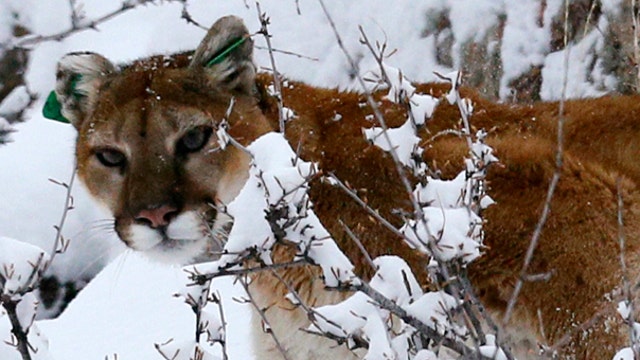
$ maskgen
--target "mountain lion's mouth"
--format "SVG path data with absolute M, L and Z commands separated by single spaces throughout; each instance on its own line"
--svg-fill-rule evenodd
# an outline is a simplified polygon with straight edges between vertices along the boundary
M 155 228 L 142 224 L 131 224 L 125 228 L 121 237 L 128 247 L 144 254 L 148 257 L 164 262 L 184 264 L 189 263 L 197 259 L 209 258 L 212 251 L 219 253 L 221 246 L 216 239 L 215 233 L 222 230 L 215 230 L 215 220 L 208 220 L 198 211 L 185 211 L 172 220 L 168 225 Z

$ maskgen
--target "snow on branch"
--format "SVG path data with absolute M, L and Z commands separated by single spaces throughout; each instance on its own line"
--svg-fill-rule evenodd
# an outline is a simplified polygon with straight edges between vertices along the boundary
M 46 339 L 39 336 L 34 323 L 38 302 L 32 291 L 37 285 L 51 259 L 45 251 L 35 246 L 20 241 L 5 237 L 0 237 L 0 302 L 5 310 L 11 324 L 11 339 L 3 339 L 18 351 L 24 360 L 36 359 L 35 355 L 39 353 L 38 358 L 43 358 L 47 355 Z M 3 354 L 0 350 L 0 359 L 14 355 L 12 354 Z
M 210 350 L 211 345 L 218 343 L 222 346 L 223 360 L 227 360 L 226 341 L 226 323 L 220 295 L 211 293 L 210 285 L 210 281 L 206 281 L 202 283 L 191 283 L 185 280 L 185 285 L 175 296 L 183 299 L 185 303 L 192 309 L 196 318 L 196 323 L 195 336 L 184 338 L 180 340 L 172 339 L 160 344 L 155 344 L 156 349 L 163 359 L 170 360 L 220 360 L 220 357 L 213 355 Z
M 307 194 L 308 182 L 317 172 L 316 166 L 299 158 L 282 135 L 277 133 L 269 133 L 259 138 L 246 148 L 252 156 L 252 163 L 249 173 L 249 178 L 235 200 L 227 206 L 226 210 L 234 222 L 221 256 L 217 261 L 196 266 L 195 272 L 209 274 L 232 269 L 239 269 L 246 259 L 253 258 L 267 265 L 272 264 L 271 251 L 274 244 L 286 240 L 297 247 L 297 258 L 321 266 L 327 286 L 334 287 L 354 281 L 353 265 L 339 249 L 311 208 L 311 203 Z
M 11 339 L 6 341 L 18 351 L 23 360 L 42 359 L 49 359 L 47 339 L 41 334 L 34 323 L 38 302 L 32 291 L 38 287 L 42 278 L 54 260 L 56 255 L 65 252 L 70 241 L 62 236 L 62 231 L 69 211 L 74 208 L 71 192 L 75 177 L 75 168 L 68 183 L 50 180 L 56 184 L 65 188 L 66 192 L 65 204 L 60 221 L 54 228 L 56 232 L 51 254 L 49 254 L 40 248 L 14 239 L 0 236 L 0 303 L 6 312 L 11 325 Z M 0 358 L 5 358 L 0 349 Z
M 128 11 L 136 8 L 142 5 L 154 4 L 158 2 L 157 0 L 126 0 L 122 1 L 120 7 L 99 17 L 93 19 L 87 18 L 83 10 L 81 3 L 71 0 L 70 5 L 71 10 L 70 14 L 71 24 L 69 28 L 57 33 L 46 35 L 30 34 L 14 39 L 5 47 L 10 49 L 15 48 L 26 48 L 48 41 L 60 41 L 78 32 L 91 29 L 97 30 L 98 26 Z M 184 2 L 181 0 L 165 0 L 169 1 Z

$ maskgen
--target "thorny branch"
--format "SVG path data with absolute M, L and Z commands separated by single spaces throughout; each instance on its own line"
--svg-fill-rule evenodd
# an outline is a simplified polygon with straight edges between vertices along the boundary
M 357 284 L 349 287 L 348 290 L 355 291 L 359 291 L 367 295 L 374 301 L 380 305 L 380 307 L 389 311 L 437 343 L 439 343 L 456 352 L 465 356 L 465 359 L 490 359 L 477 353 L 462 342 L 454 340 L 442 335 L 419 320 L 410 315 L 401 307 L 380 293 L 365 282 L 362 281 Z
M 629 334 L 630 346 L 634 354 L 634 359 L 640 359 L 636 338 L 637 338 L 636 330 L 634 328 L 634 322 L 633 318 L 635 308 L 628 275 L 627 267 L 625 259 L 625 239 L 623 215 L 623 201 L 621 185 L 621 181 L 619 177 L 616 182 L 617 194 L 617 211 L 618 233 L 618 238 L 620 253 L 619 257 L 622 274 L 623 295 L 625 299 L 625 303 L 629 312 L 629 317 L 624 319 L 629 328 Z
M 564 39 L 565 52 L 564 56 L 563 73 L 563 82 L 558 114 L 557 135 L 556 166 L 552 179 L 549 185 L 542 213 L 537 224 L 525 256 L 524 263 L 509 301 L 502 322 L 505 326 L 509 321 L 526 277 L 534 253 L 540 238 L 545 224 L 551 209 L 551 202 L 553 197 L 562 172 L 563 163 L 564 141 L 563 131 L 564 125 L 564 110 L 568 77 L 568 71 L 569 55 L 571 48 L 568 44 L 568 27 L 569 1 L 565 0 Z
M 359 76 L 360 72 L 357 65 L 353 60 L 346 49 L 336 28 L 322 0 L 318 0 L 332 28 L 339 45 L 346 57 L 364 90 L 367 102 L 373 110 L 376 119 L 382 128 L 382 133 L 388 144 L 392 144 L 387 131 L 388 130 L 383 117 L 372 95 L 364 84 L 364 80 Z M 393 146 L 389 146 L 392 158 L 402 181 L 414 207 L 415 217 L 420 221 L 425 221 L 421 206 L 414 197 L 411 187 Z M 451 277 L 448 266 L 443 262 L 436 259 L 438 264 L 439 271 L 445 281 L 449 281 L 448 289 L 459 297 L 466 293 L 464 284 Z M 396 228 L 374 210 L 369 208 L 367 204 L 362 202 L 356 195 L 337 179 L 333 176 L 333 180 L 372 215 L 386 227 L 404 239 L 404 234 L 400 233 Z M 483 332 L 475 311 L 470 306 L 466 306 L 465 313 L 468 321 L 472 324 L 477 336 L 473 338 L 476 348 L 485 342 Z M 378 55 L 361 28 L 362 42 L 369 47 L 377 61 L 381 70 L 382 77 L 390 86 L 388 76 L 382 63 L 384 56 L 385 45 L 378 45 Z M 465 127 L 464 131 L 468 146 L 473 157 L 471 136 L 466 107 L 462 103 L 462 99 L 457 95 L 456 102 L 463 117 Z M 492 329 L 495 329 L 498 344 L 501 343 L 497 326 L 489 319 Z M 507 358 L 511 360 L 513 357 L 508 350 L 501 346 Z M 485 319 L 489 318 L 483 308 L 478 310 Z M 401 102 L 409 108 L 408 98 Z M 457 351 L 465 351 L 469 353 L 470 349 L 457 348 Z M 433 247 L 432 241 L 427 241 L 427 248 Z M 459 78 L 451 85 L 457 88 Z M 406 98 L 412 94 L 403 94 Z M 456 273 L 457 277 L 463 275 Z M 478 161 L 474 158 L 474 163 Z M 425 229 L 429 228 L 425 224 Z M 432 250 L 432 254 L 437 253 Z
M 36 264 L 33 264 L 33 269 L 26 284 L 31 284 L 26 288 L 20 289 L 16 292 L 22 296 L 32 291 L 37 287 L 42 276 L 48 269 L 57 254 L 62 253 L 66 250 L 69 242 L 63 238 L 62 230 L 67 218 L 68 212 L 73 209 L 73 198 L 71 194 L 76 172 L 74 167 L 69 183 L 62 183 L 52 180 L 51 181 L 66 188 L 65 205 L 61 218 L 57 226 L 55 226 L 56 232 L 52 253 L 49 258 L 45 262 L 44 253 L 40 256 Z M 1 296 L 0 300 L 9 317 L 12 328 L 12 332 L 16 339 L 16 347 L 24 360 L 30 360 L 31 356 L 29 350 L 31 347 L 28 341 L 28 337 L 29 329 L 24 329 L 18 318 L 17 307 L 21 299 L 15 300 L 8 296 Z M 1 282 L 0 291 L 4 286 L 5 282 L 3 278 Z
M 340 329 L 340 325 L 327 318 L 322 314 L 316 311 L 311 307 L 308 306 L 302 299 L 299 294 L 283 277 L 279 275 L 277 271 L 273 270 L 271 272 L 287 289 L 295 301 L 295 306 L 300 306 L 307 315 L 312 324 L 317 324 L 317 318 L 321 318 L 326 322 Z M 345 342 L 346 337 L 341 337 L 325 332 L 320 333 L 316 331 L 301 328 L 300 331 L 334 340 L 341 344 Z M 367 348 L 369 344 L 367 341 L 359 337 L 354 337 L 353 340 L 356 348 Z
M 271 35 L 268 30 L 268 26 L 271 20 L 261 10 L 259 1 L 256 1 L 256 6 L 261 27 L 258 33 L 262 34 L 264 36 L 269 54 L 273 74 L 275 95 L 273 93 L 277 100 L 279 119 L 279 131 L 284 134 L 285 131 L 285 124 L 283 100 L 281 81 L 281 76 L 277 70 L 271 42 Z
M 246 279 L 242 276 L 238 276 L 237 279 L 244 289 L 247 295 L 249 301 L 261 318 L 264 323 L 267 332 L 270 334 L 283 358 L 284 360 L 289 360 L 286 349 L 282 345 L 273 331 L 271 331 L 271 327 L 268 319 L 265 313 L 266 309 L 262 309 L 257 303 L 250 292 L 249 285 Z
M 234 276 L 247 275 L 268 270 L 275 270 L 285 268 L 304 266 L 309 265 L 308 261 L 304 259 L 298 259 L 290 262 L 256 266 L 254 267 L 247 267 L 240 269 L 220 269 L 216 272 L 203 274 L 196 273 L 192 274 L 192 278 L 195 283 L 201 284 L 216 278 L 226 276 Z M 252 255 L 243 258 L 239 263 L 245 262 L 255 257 Z
M 223 332 L 226 338 L 227 330 L 227 322 L 225 317 L 225 313 L 222 302 L 222 298 L 219 292 L 215 294 L 212 294 L 212 301 L 218 305 L 219 311 L 220 320 L 222 325 Z M 222 351 L 223 360 L 228 360 L 227 345 L 227 340 L 221 341 Z
M 11 43 L 5 46 L 10 49 L 17 48 L 26 48 L 47 41 L 60 41 L 76 33 L 90 29 L 97 30 L 98 26 L 120 15 L 141 5 L 154 4 L 156 0 L 124 0 L 119 8 L 94 19 L 86 19 L 84 14 L 78 11 L 75 1 L 71 0 L 71 14 L 72 24 L 70 28 L 50 35 L 27 35 L 20 38 L 16 39 Z M 185 1 L 183 0 L 164 0 L 167 1 Z
M 10 330 L 15 338 L 15 346 L 17 350 L 20 354 L 23 360 L 30 360 L 32 359 L 29 349 L 30 351 L 31 346 L 29 344 L 28 337 L 29 329 L 23 329 L 17 314 L 17 308 L 19 301 L 15 301 L 10 299 L 1 299 L 2 305 L 6 311 L 10 321 L 12 329 Z

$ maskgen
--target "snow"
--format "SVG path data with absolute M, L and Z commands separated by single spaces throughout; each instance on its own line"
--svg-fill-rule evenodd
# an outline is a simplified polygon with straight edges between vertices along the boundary
M 92 278 L 109 263 L 58 319 L 36 322 L 32 328 L 33 344 L 45 348 L 48 337 L 52 356 L 56 359 L 114 359 L 160 359 L 153 345 L 193 333 L 195 321 L 191 310 L 172 295 L 185 284 L 182 270 L 148 262 L 129 251 L 114 259 L 125 247 L 107 230 L 109 215 L 90 199 L 80 183 L 73 186 L 74 207 L 63 228 L 63 236 L 72 241 L 66 253 L 57 256 L 50 269 L 63 282 Z M 26 78 L 29 89 L 41 97 L 27 113 L 28 122 L 16 125 L 11 144 L 0 147 L 0 224 L 0 236 L 18 239 L 47 250 L 54 248 L 55 232 L 53 226 L 59 222 L 65 202 L 65 189 L 49 181 L 67 182 L 74 168 L 73 155 L 75 132 L 70 126 L 44 120 L 40 114 L 44 98 L 54 86 L 56 61 L 68 52 L 89 50 L 101 53 L 117 64 L 156 53 L 168 53 L 195 48 L 205 32 L 180 18 L 181 2 L 164 2 L 160 5 L 141 6 L 98 26 L 99 31 L 80 32 L 60 42 L 48 42 L 33 46 Z M 486 36 L 502 15 L 506 13 L 505 35 L 500 48 L 504 73 L 501 82 L 500 96 L 508 97 L 506 83 L 534 65 L 542 65 L 542 96 L 546 99 L 558 99 L 565 52 L 548 54 L 550 18 L 561 4 L 560 0 L 547 1 L 542 28 L 536 24 L 536 1 L 427 0 L 422 2 L 377 0 L 345 2 L 326 0 L 327 4 L 348 51 L 358 59 L 364 74 L 379 66 L 359 42 L 361 24 L 369 39 L 384 41 L 397 53 L 385 60 L 388 65 L 402 70 L 403 75 L 414 81 L 435 81 L 434 71 L 445 74 L 454 70 L 436 63 L 434 35 L 424 36 L 425 14 L 448 10 L 454 35 L 454 52 L 459 52 L 465 42 Z M 304 57 L 275 53 L 278 70 L 289 77 L 319 86 L 350 88 L 355 87 L 351 72 L 317 2 L 273 1 L 260 5 L 271 19 L 270 30 L 274 47 L 300 54 Z M 70 26 L 68 0 L 0 0 L 0 43 L 8 41 L 9 27 L 15 20 L 25 22 L 35 34 L 53 34 Z M 616 81 L 586 69 L 591 50 L 601 46 L 602 39 L 594 30 L 570 50 L 568 96 L 595 96 L 612 87 Z M 228 321 L 227 338 L 230 359 L 252 359 L 247 332 L 248 309 L 230 299 L 243 294 L 227 279 L 214 280 L 214 288 L 220 291 Z M 252 32 L 259 28 L 255 6 L 239 0 L 220 2 L 193 0 L 188 2 L 188 9 L 197 21 L 207 26 L 220 16 L 233 13 L 243 18 Z M 454 216 L 473 224 L 473 215 L 443 206 L 430 210 L 436 220 L 428 222 L 432 233 L 450 233 L 447 224 Z M 87 0 L 82 9 L 88 18 L 96 18 L 121 6 L 120 1 Z M 417 94 L 412 99 L 415 120 L 428 117 L 435 104 L 429 97 Z M 421 302 L 450 308 L 457 304 L 430 292 L 412 304 L 424 314 Z M 478 243 L 461 233 L 448 246 L 463 245 L 467 257 L 478 256 Z M 268 52 L 258 48 L 255 58 L 260 67 L 271 67 Z M 0 354 L 7 360 L 19 359 L 6 342 L 0 340 Z M 0 311 L 0 339 L 9 339 L 6 315 Z M 606 0 L 601 5 L 608 11 L 615 11 L 622 0 Z M 408 121 L 402 131 L 407 132 L 393 146 L 412 141 Z M 25 98 L 18 89 L 17 100 L 1 105 L 12 108 Z M 32 301 L 26 301 L 24 319 L 30 318 Z M 424 350 L 415 359 L 430 359 L 436 356 Z M 598 79 L 598 88 L 587 84 L 587 77 Z M 349 268 L 344 260 L 340 259 L 332 267 Z M 246 231 L 264 232 L 252 222 Z M 398 351 L 399 336 L 392 340 L 393 348 Z M 460 64 L 460 53 L 454 53 L 454 64 Z M 264 40 L 256 35 L 256 44 L 264 47 Z M 336 252 L 328 244 L 326 257 Z M 386 348 L 374 351 L 379 354 L 387 352 Z M 0 129 L 7 123 L 0 117 Z M 367 326 L 374 327 L 381 324 L 373 322 Z M 47 358 L 46 350 L 38 356 Z M 41 330 L 45 337 L 37 336 Z
M 46 121 L 38 116 L 31 120 L 14 126 L 16 132 L 11 135 L 13 141 L 0 147 L 0 163 L 5 171 L 0 171 L 0 181 L 3 185 L 0 197 L 0 236 L 9 237 L 32 244 L 48 251 L 53 249 L 56 233 L 54 226 L 59 223 L 64 207 L 67 189 L 48 180 L 53 179 L 59 182 L 68 182 L 73 168 L 73 150 L 75 133 L 71 127 L 52 121 Z M 113 234 L 107 233 L 103 227 L 103 219 L 107 219 L 108 215 L 91 201 L 82 185 L 76 182 L 73 187 L 74 209 L 69 212 L 67 220 L 63 227 L 63 236 L 71 242 L 67 252 L 58 256 L 51 266 L 51 271 L 59 276 L 61 282 L 82 279 L 90 279 L 123 247 Z
M 479 347 L 481 354 L 494 360 L 506 360 L 508 359 L 506 355 L 503 350 L 496 346 L 496 342 L 495 335 L 491 334 L 486 336 L 486 344 Z
M 30 97 L 25 86 L 22 85 L 17 87 L 4 99 L 0 105 L 0 116 L 6 116 L 11 114 L 16 113 L 25 108 L 29 104 Z
M 326 285 L 331 287 L 350 282 L 354 277 L 352 264 L 338 248 L 328 232 L 311 209 L 312 205 L 307 195 L 308 181 L 317 171 L 315 164 L 303 161 L 294 152 L 281 133 L 267 133 L 254 141 L 246 150 L 252 155 L 252 163 L 249 172 L 249 178 L 237 196 L 227 207 L 228 214 L 235 220 L 220 258 L 213 263 L 196 266 L 199 273 L 216 273 L 221 270 L 238 267 L 251 250 L 257 251 L 260 258 L 265 264 L 272 264 L 270 253 L 276 239 L 271 227 L 278 226 L 284 232 L 286 239 L 298 246 L 298 256 L 307 258 L 321 266 Z M 274 214 L 277 218 L 270 221 L 265 218 L 265 214 Z
M 545 60 L 542 72 L 543 78 L 540 94 L 542 99 L 555 99 L 560 98 L 563 87 L 558 85 L 557 79 L 564 79 L 565 56 L 569 56 L 567 72 L 566 76 L 575 80 L 568 82 L 566 88 L 566 98 L 587 97 L 597 97 L 607 93 L 603 90 L 610 86 L 615 85 L 615 79 L 601 74 L 600 68 L 597 65 L 593 70 L 589 69 L 589 65 L 594 61 L 594 51 L 604 45 L 603 40 L 598 30 L 593 30 L 578 43 L 563 50 L 549 55 Z M 602 86 L 597 87 L 587 81 L 585 75 L 597 80 Z
M 441 180 L 428 177 L 425 185 L 418 184 L 414 192 L 414 195 L 418 202 L 424 204 L 429 204 L 430 206 L 446 208 L 454 208 L 463 206 L 464 194 L 466 187 L 466 172 L 462 171 L 453 180 Z
M 410 220 L 400 229 L 406 236 L 408 244 L 422 252 L 434 256 L 441 261 L 447 261 L 460 258 L 465 262 L 470 262 L 480 256 L 481 240 L 481 219 L 467 208 L 440 208 L 433 206 L 423 208 L 424 220 Z
M 410 304 L 421 296 L 423 292 L 409 267 L 404 259 L 394 256 L 381 256 L 373 260 L 373 262 L 377 269 L 376 273 L 370 282 L 370 286 L 395 303 L 402 306 Z
M 14 300 L 18 300 L 22 295 L 25 290 L 33 286 L 38 279 L 37 275 L 43 271 L 49 259 L 49 255 L 43 250 L 33 245 L 5 237 L 0 237 L 0 277 L 3 281 L 0 288 L 2 295 L 8 296 Z
M 154 344 L 164 343 L 171 339 L 184 339 L 195 332 L 195 317 L 192 311 L 181 298 L 172 296 L 183 289 L 187 276 L 182 269 L 152 262 L 133 252 L 125 252 L 100 273 L 78 296 L 58 319 L 37 322 L 41 329 L 49 337 L 51 353 L 58 359 L 104 359 L 106 355 L 112 360 L 114 354 L 118 354 L 118 359 L 161 359 L 155 349 Z M 252 355 L 246 330 L 249 319 L 248 305 L 240 304 L 233 299 L 243 297 L 242 289 L 232 286 L 232 279 L 225 278 L 214 281 L 212 289 L 221 292 L 223 307 L 229 315 L 227 339 L 230 359 L 251 359 Z
M 395 128 L 387 129 L 386 136 L 383 128 L 379 127 L 375 127 L 368 129 L 364 129 L 364 134 L 367 139 L 377 146 L 386 151 L 395 151 L 398 158 L 401 163 L 407 166 L 412 165 L 412 156 L 418 147 L 418 145 L 421 140 L 416 134 L 415 128 L 413 124 L 409 119 L 402 126 Z
M 634 360 L 635 356 L 634 352 L 632 348 L 623 348 L 614 355 L 613 360 Z
M 419 320 L 440 334 L 444 334 L 452 329 L 451 326 L 456 325 L 451 323 L 450 319 L 455 308 L 460 305 L 458 300 L 442 291 L 430 292 L 426 293 L 413 303 L 406 307 L 407 313 Z M 458 327 L 454 327 L 454 330 L 459 331 Z

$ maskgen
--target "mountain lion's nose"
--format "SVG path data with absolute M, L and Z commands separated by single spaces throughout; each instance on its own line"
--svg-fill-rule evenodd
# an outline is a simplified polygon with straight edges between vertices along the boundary
M 146 209 L 139 212 L 135 219 L 138 223 L 144 224 L 149 226 L 152 228 L 158 228 L 163 226 L 167 226 L 172 219 L 178 214 L 178 210 L 174 207 L 167 205 L 163 205 L 153 209 Z

